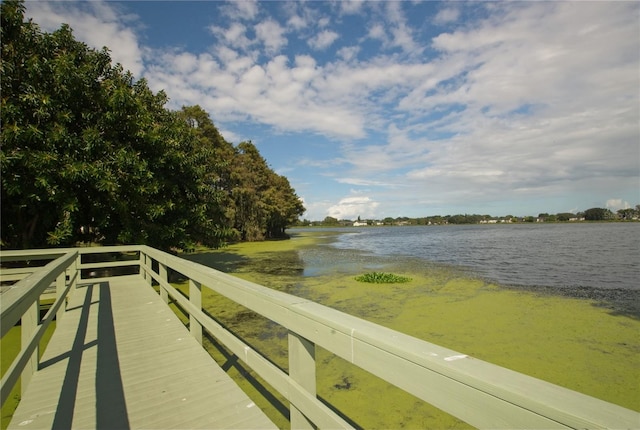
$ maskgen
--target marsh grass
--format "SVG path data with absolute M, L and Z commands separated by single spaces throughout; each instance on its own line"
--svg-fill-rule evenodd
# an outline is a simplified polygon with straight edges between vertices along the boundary
M 398 275 L 392 273 L 376 272 L 371 272 L 364 274 L 357 277 L 355 279 L 360 282 L 371 283 L 383 284 L 406 283 L 411 281 L 411 278 Z

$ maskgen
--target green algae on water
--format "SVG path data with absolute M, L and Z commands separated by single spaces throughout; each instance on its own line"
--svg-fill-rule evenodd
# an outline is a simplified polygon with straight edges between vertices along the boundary
M 296 234 L 294 240 L 233 245 L 220 251 L 207 251 L 207 259 L 214 262 L 217 254 L 232 255 L 235 260 L 229 273 L 271 288 L 290 293 L 459 352 L 634 410 L 640 410 L 640 319 L 615 313 L 595 301 L 507 288 L 475 278 L 455 267 L 430 264 L 415 260 L 384 260 L 367 256 L 365 264 L 376 265 L 386 271 L 411 274 L 411 280 L 403 284 L 381 284 L 374 286 L 356 281 L 355 276 L 362 271 L 363 265 L 341 265 L 339 270 L 325 269 L 317 276 L 303 276 L 304 264 L 298 252 L 312 248 L 327 235 L 324 231 L 321 236 L 312 233 Z M 316 353 L 318 395 L 363 428 L 461 428 L 464 423 L 318 347 Z M 223 298 L 207 292 L 202 299 L 207 312 L 219 319 L 282 369 L 288 368 L 287 330 Z M 282 411 L 260 403 L 277 425 L 286 426 L 286 418 Z M 243 388 L 251 389 L 250 382 L 243 382 Z

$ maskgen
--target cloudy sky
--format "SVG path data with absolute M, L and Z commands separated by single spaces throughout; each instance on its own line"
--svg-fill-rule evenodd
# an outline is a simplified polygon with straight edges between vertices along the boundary
M 113 58 L 140 79 L 144 77 L 154 91 L 164 90 L 170 97 L 169 109 L 198 104 L 208 111 L 225 138 L 233 143 L 252 140 L 275 171 L 288 177 L 307 208 L 306 219 L 412 217 L 465 213 L 531 215 L 607 207 L 614 210 L 640 204 L 640 2 L 516 2 L 312 1 L 308 2 L 130 1 L 54 2 L 28 1 L 26 14 L 48 32 L 67 22 L 78 38 L 93 47 L 109 46 Z

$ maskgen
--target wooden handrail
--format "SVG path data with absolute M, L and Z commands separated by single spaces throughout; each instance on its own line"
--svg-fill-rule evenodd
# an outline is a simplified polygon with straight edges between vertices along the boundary
M 38 362 L 38 345 L 49 325 L 65 301 L 66 296 L 77 279 L 77 273 L 72 273 L 68 285 L 66 283 L 66 273 L 68 269 L 77 259 L 78 251 L 71 251 L 64 254 L 15 284 L 12 288 L 2 294 L 0 302 L 0 324 L 2 337 L 20 320 L 22 320 L 22 342 L 21 349 L 9 368 L 4 374 L 0 383 L 0 404 L 4 404 L 17 381 L 22 377 L 22 388 L 24 392 L 32 374 L 37 370 Z M 44 291 L 55 279 L 56 283 L 57 298 L 41 323 L 39 325 L 39 307 L 38 303 L 40 296 Z
M 640 413 L 504 368 L 500 367 L 378 325 L 307 300 L 258 285 L 148 247 L 141 247 L 142 252 L 157 261 L 161 267 L 172 268 L 192 280 L 279 324 L 298 336 L 339 356 L 433 405 L 479 428 L 632 428 L 640 424 Z M 161 288 L 166 288 L 187 313 L 194 314 L 201 324 L 209 330 L 207 319 L 189 305 L 187 301 L 160 279 Z M 237 356 L 267 380 L 260 369 L 252 366 L 253 356 L 234 350 Z M 305 413 L 305 406 L 296 404 L 296 398 L 291 401 Z M 229 342 L 222 339 L 222 343 L 227 347 Z M 313 368 L 306 373 L 315 375 Z
M 45 289 L 62 273 L 66 270 L 69 265 L 74 262 L 78 255 L 77 251 L 66 252 L 61 256 L 17 283 L 8 290 L 2 294 L 2 299 L 0 303 L 0 334 L 2 337 L 20 320 L 22 316 L 40 296 Z
M 21 350 L 3 375 L 0 384 L 0 404 L 4 404 L 14 386 L 21 377 L 22 392 L 26 389 L 32 374 L 38 369 L 38 346 L 54 317 L 62 317 L 67 296 L 73 289 L 80 279 L 80 269 L 85 269 L 139 265 L 139 261 L 129 261 L 80 264 L 80 254 L 130 252 L 139 252 L 139 246 L 126 246 L 122 247 L 46 249 L 0 251 L 0 262 L 11 262 L 37 260 L 53 260 L 44 266 L 18 269 L 2 269 L 3 280 L 19 280 L 0 295 L 0 333 L 2 338 L 19 321 L 21 321 Z M 55 280 L 56 298 L 41 322 L 39 300 L 42 294 Z M 21 272 L 25 276 L 18 276 Z

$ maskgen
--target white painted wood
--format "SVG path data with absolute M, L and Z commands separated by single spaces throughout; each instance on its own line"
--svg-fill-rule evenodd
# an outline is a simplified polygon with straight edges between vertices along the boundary
M 201 311 L 194 307 L 186 298 L 170 285 L 166 283 L 165 287 L 173 299 L 183 309 L 192 315 L 195 315 L 206 330 L 225 345 L 230 351 L 262 377 L 265 381 L 303 412 L 318 428 L 337 429 L 351 429 L 351 426 L 328 407 L 289 376 L 252 348 Z M 158 277 L 157 281 L 162 282 Z
M 289 371 L 289 376 L 311 395 L 316 397 L 316 373 L 315 350 L 315 345 L 311 342 L 295 333 L 290 331 L 288 335 Z M 314 429 L 313 424 L 293 402 L 290 409 L 291 429 Z
M 145 247 L 145 252 L 205 286 L 270 319 L 397 386 L 477 427 L 488 428 L 562 428 L 566 426 L 596 428 L 602 427 L 633 428 L 640 422 L 640 413 L 499 367 L 371 323 L 309 301 L 266 288 L 191 262 Z
M 21 349 L 24 349 L 26 345 L 28 345 L 36 330 L 38 325 L 39 311 L 39 299 L 36 299 L 29 309 L 24 313 L 21 319 Z M 24 395 L 33 375 L 37 370 L 38 362 L 39 347 L 36 346 L 33 352 L 29 354 L 29 357 L 21 375 L 21 394 Z
M 202 297 L 201 284 L 193 280 L 189 280 L 189 297 L 190 301 L 198 310 L 202 310 Z M 201 346 L 203 341 L 202 336 L 202 326 L 195 315 L 190 315 L 190 330 L 191 334 L 198 342 Z
M 39 343 L 48 327 L 52 321 L 54 316 L 64 304 L 67 295 L 72 285 L 68 285 L 65 289 L 61 297 L 54 302 L 41 324 L 37 329 L 32 337 L 27 342 L 23 341 L 21 349 L 17 356 L 2 377 L 0 384 L 0 396 L 3 404 L 7 399 L 11 391 L 17 382 L 23 369 L 28 365 L 30 358 L 34 356 L 34 351 L 37 351 Z M 26 388 L 29 382 L 28 380 L 23 380 L 21 385 Z
M 143 262 L 145 271 L 144 272 L 144 277 L 149 285 L 152 285 L 152 275 L 151 277 L 150 273 L 152 270 L 152 261 L 151 257 L 147 254 L 145 253 L 146 254 L 141 254 L 141 258 Z
M 34 428 L 138 428 L 159 429 L 182 428 L 276 428 L 265 415 L 238 387 L 191 336 L 176 316 L 140 276 L 116 277 L 107 283 L 79 285 L 66 313 L 43 356 L 42 369 L 34 375 L 31 386 L 17 409 L 9 428 L 29 429 Z
M 122 260 L 120 261 L 94 262 L 90 263 L 83 263 L 80 265 L 80 269 L 92 269 L 109 268 L 116 267 L 135 266 L 139 266 L 140 262 L 137 260 Z
M 68 267 L 77 255 L 77 250 L 63 255 L 14 285 L 2 294 L 2 299 L 0 302 L 0 332 L 2 337 L 19 321 L 22 316 L 40 296 L 45 289 L 55 280 L 60 273 L 64 273 Z
M 168 283 L 168 272 L 167 267 L 165 264 L 159 263 L 159 275 L 160 279 Z M 162 300 L 166 303 L 168 303 L 168 294 L 166 289 L 164 288 L 163 283 L 160 283 L 159 289 Z
M 67 274 L 72 272 L 68 269 L 57 276 L 56 283 L 56 300 L 63 300 L 64 298 L 66 284 L 66 280 Z M 62 317 L 65 311 L 65 307 L 61 306 L 56 315 L 56 320 L 61 320 Z M 76 273 L 74 269 L 74 275 Z

